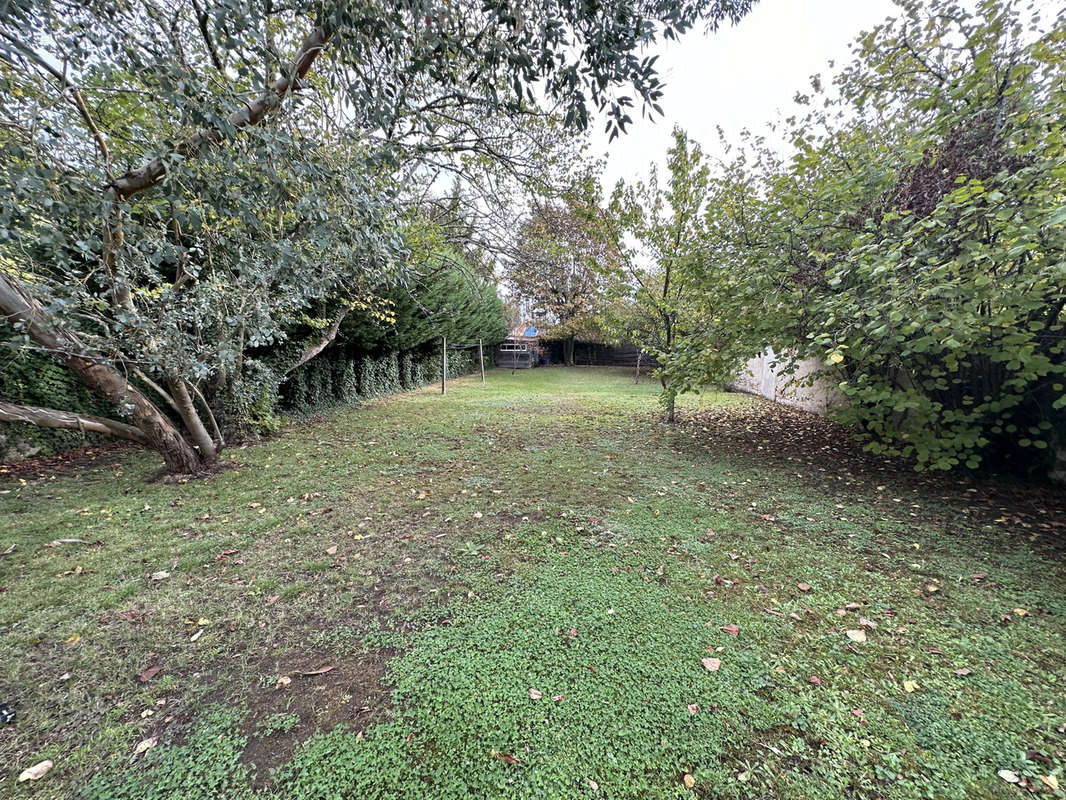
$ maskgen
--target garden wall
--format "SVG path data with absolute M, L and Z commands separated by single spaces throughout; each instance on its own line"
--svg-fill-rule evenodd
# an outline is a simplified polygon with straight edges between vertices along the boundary
M 808 359 L 799 362 L 794 372 L 787 374 L 783 373 L 784 363 L 776 363 L 778 358 L 772 349 L 768 348 L 765 352 L 747 362 L 730 388 L 759 395 L 775 402 L 805 410 L 822 415 L 843 402 L 843 397 L 827 377 L 825 365 L 820 361 Z

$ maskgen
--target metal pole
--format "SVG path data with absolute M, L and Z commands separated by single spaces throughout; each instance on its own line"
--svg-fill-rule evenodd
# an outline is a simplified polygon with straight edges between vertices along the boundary
M 442 346 L 441 365 L 442 369 L 441 384 L 441 393 L 442 395 L 446 394 L 447 364 L 447 350 L 446 337 L 442 335 Z
M 485 381 L 485 371 L 483 349 L 482 339 L 479 338 L 478 345 L 478 351 L 479 357 L 481 378 L 481 382 L 484 383 Z

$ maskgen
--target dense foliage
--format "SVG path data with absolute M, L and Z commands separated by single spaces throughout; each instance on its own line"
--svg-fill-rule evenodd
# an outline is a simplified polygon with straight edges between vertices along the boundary
M 830 94 L 815 77 L 810 94 L 796 96 L 802 112 L 785 123 L 796 154 L 784 162 L 760 138 L 749 136 L 712 177 L 699 261 L 692 276 L 713 312 L 714 332 L 702 338 L 711 361 L 697 359 L 682 369 L 695 380 L 706 377 L 723 330 L 750 356 L 769 344 L 788 361 L 812 356 L 827 363 L 827 377 L 844 396 L 840 418 L 856 424 L 872 450 L 916 457 L 919 466 L 935 468 L 992 464 L 1024 471 L 1051 467 L 1051 453 L 1066 442 L 1066 156 L 1064 137 L 1066 19 L 1023 15 L 1013 3 L 983 2 L 971 10 L 950 1 L 908 2 L 899 16 L 864 36 Z
M 228 420 L 238 421 L 275 392 L 287 374 L 317 356 L 332 342 L 349 313 L 388 321 L 386 297 L 422 276 L 409 234 L 419 199 L 432 194 L 442 174 L 476 185 L 527 180 L 542 174 L 570 128 L 584 128 L 590 109 L 604 109 L 612 133 L 624 129 L 635 100 L 652 109 L 663 91 L 652 60 L 638 53 L 658 36 L 672 37 L 702 20 L 712 26 L 746 12 L 749 0 L 693 0 L 646 3 L 617 0 L 587 8 L 567 2 L 480 4 L 413 1 L 385 4 L 234 2 L 19 2 L 0 3 L 0 308 L 21 338 L 21 345 L 50 353 L 116 410 L 107 418 L 2 402 L 0 418 L 56 427 L 92 427 L 152 446 L 174 472 L 194 472 L 215 461 Z

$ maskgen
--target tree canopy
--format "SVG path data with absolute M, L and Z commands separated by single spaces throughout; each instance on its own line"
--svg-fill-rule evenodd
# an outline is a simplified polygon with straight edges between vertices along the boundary
M 291 3 L 251 0 L 122 3 L 12 0 L 0 8 L 0 310 L 29 346 L 50 353 L 116 409 L 116 418 L 93 423 L 158 449 L 171 472 L 193 472 L 214 461 L 223 438 L 217 420 L 233 393 L 257 391 L 329 346 L 349 312 L 383 314 L 376 300 L 418 279 L 407 234 L 417 206 L 447 174 L 475 188 L 492 182 L 533 180 L 560 147 L 559 131 L 586 127 L 591 109 L 603 109 L 612 135 L 625 129 L 633 109 L 654 114 L 663 89 L 653 64 L 640 50 L 659 37 L 671 38 L 701 22 L 713 27 L 747 12 L 749 0 L 693 0 L 644 3 L 616 0 L 591 6 L 567 2 L 470 4 L 411 1 L 385 4 Z M 83 425 L 57 409 L 16 407 L 5 403 L 0 418 L 60 426 Z M 261 358 L 265 347 L 292 356 L 288 363 Z M 294 333 L 310 333 L 298 348 L 285 345 Z

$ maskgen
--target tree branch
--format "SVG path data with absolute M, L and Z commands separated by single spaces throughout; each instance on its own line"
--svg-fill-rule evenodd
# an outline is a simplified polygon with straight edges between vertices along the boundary
M 47 428 L 71 429 L 101 433 L 149 446 L 149 441 L 138 428 L 118 421 L 95 416 L 39 407 L 19 405 L 0 400 L 0 421 L 12 423 L 24 423 Z
M 278 107 L 280 103 L 308 72 L 315 59 L 323 50 L 331 38 L 332 32 L 322 27 L 315 29 L 303 42 L 288 74 L 281 77 L 254 102 L 228 115 L 227 122 L 236 129 L 257 125 L 272 110 Z M 112 183 L 112 188 L 120 198 L 124 199 L 152 187 L 161 181 L 167 172 L 163 157 L 157 157 L 150 162 L 115 179 Z M 220 143 L 226 137 L 220 129 L 214 127 L 203 129 L 187 139 L 177 147 L 176 153 L 186 158 L 194 158 L 206 146 Z
M 284 375 L 287 375 L 316 356 L 335 339 L 341 323 L 352 308 L 346 303 L 335 316 L 333 321 L 324 335 L 306 348 L 295 363 L 285 370 Z

